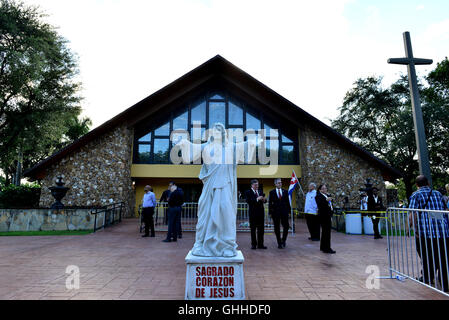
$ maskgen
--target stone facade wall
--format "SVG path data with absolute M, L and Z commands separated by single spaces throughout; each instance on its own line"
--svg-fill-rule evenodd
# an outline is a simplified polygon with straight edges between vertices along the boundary
M 90 142 L 47 169 L 45 178 L 41 181 L 42 189 L 40 201 L 40 207 L 49 207 L 55 201 L 47 187 L 54 186 L 57 176 L 62 175 L 66 187 L 70 188 L 62 201 L 65 206 L 102 206 L 123 201 L 127 203 L 124 216 L 129 216 L 134 209 L 134 191 L 132 187 L 131 172 L 133 131 L 122 125 Z
M 300 131 L 300 152 L 302 172 L 301 184 L 306 194 L 309 182 L 315 182 L 318 188 L 321 183 L 326 183 L 328 187 L 328 191 L 333 195 L 336 206 L 343 207 L 343 200 L 346 195 L 349 199 L 349 206 L 352 208 L 360 208 L 360 195 L 359 188 L 363 188 L 367 178 L 371 178 L 373 185 L 379 189 L 379 194 L 382 198 L 384 204 L 386 207 L 386 189 L 381 170 L 377 168 L 348 149 L 340 145 L 309 127 L 306 127 Z
M 45 209 L 0 209 L 0 232 L 19 231 L 37 231 L 70 230 L 93 230 L 95 218 L 90 209 L 70 209 L 55 211 L 57 210 Z

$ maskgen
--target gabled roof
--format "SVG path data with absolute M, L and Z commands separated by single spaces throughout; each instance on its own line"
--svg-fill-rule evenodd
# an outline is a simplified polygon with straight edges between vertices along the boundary
M 130 127 L 134 126 L 137 122 L 147 117 L 195 89 L 214 79 L 219 79 L 230 87 L 234 88 L 248 97 L 265 105 L 284 118 L 301 127 L 305 123 L 329 138 L 348 148 L 353 152 L 380 169 L 388 180 L 396 179 L 402 176 L 400 172 L 330 127 L 303 110 L 262 83 L 234 65 L 219 55 L 217 55 L 191 71 L 127 109 L 66 147 L 56 152 L 25 172 L 25 176 L 38 179 L 43 177 L 45 169 L 85 145 L 89 142 L 118 126 L 125 123 Z

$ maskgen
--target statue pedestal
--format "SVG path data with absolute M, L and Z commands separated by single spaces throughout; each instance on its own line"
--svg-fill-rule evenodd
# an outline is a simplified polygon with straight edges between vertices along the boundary
M 245 292 L 243 266 L 244 258 L 242 253 L 239 249 L 236 256 L 231 258 L 219 257 L 206 257 L 194 256 L 190 250 L 185 259 L 187 267 L 186 277 L 185 300 L 241 300 L 245 299 Z

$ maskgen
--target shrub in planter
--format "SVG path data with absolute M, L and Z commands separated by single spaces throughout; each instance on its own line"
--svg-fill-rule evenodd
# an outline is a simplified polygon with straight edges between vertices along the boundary
M 11 185 L 5 187 L 1 185 L 0 194 L 0 208 L 35 208 L 39 207 L 39 202 L 41 190 L 41 186 L 34 184 L 27 184 L 19 186 Z

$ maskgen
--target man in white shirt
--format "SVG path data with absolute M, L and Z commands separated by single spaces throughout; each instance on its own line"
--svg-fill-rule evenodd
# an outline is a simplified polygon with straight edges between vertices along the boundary
M 156 205 L 156 200 L 155 195 L 152 191 L 152 190 L 151 186 L 147 185 L 144 189 L 145 194 L 144 195 L 142 201 L 142 212 L 143 220 L 145 224 L 145 234 L 141 237 L 155 237 L 154 222 L 153 217 L 154 213 L 154 209 Z M 151 227 L 151 236 L 149 232 L 149 231 Z
M 309 240 L 314 241 L 320 241 L 320 227 L 319 220 L 317 215 L 318 209 L 315 198 L 316 196 L 316 184 L 312 182 L 309 184 L 308 191 L 306 195 L 305 205 L 306 221 L 310 235 Z

